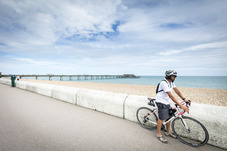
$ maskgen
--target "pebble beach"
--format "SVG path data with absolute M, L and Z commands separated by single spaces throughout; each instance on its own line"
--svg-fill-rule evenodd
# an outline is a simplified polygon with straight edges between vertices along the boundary
M 81 88 L 92 89 L 97 90 L 106 91 L 136 95 L 151 97 L 155 98 L 156 94 L 155 95 L 156 87 L 157 86 L 139 85 L 120 84 L 102 83 L 81 82 L 73 81 L 53 81 L 41 80 L 25 79 L 21 79 L 21 81 L 27 81 L 41 83 L 55 85 L 67 86 Z M 191 100 L 193 102 L 205 104 L 207 104 L 219 106 L 223 106 L 227 107 L 227 90 L 225 89 L 214 89 L 198 88 L 194 88 L 178 87 L 178 88 L 186 98 Z M 180 101 L 182 100 L 173 92 L 174 96 Z

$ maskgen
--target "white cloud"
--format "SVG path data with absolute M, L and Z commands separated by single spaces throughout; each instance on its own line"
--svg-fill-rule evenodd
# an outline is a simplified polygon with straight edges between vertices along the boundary
M 8 71 L 14 71 L 14 65 L 9 65 L 17 63 L 20 70 L 26 72 L 25 67 L 28 67 L 30 72 L 57 72 L 59 73 L 80 72 L 81 74 L 91 72 L 97 72 L 105 74 L 104 72 L 119 73 L 125 71 L 138 74 L 156 74 L 156 75 L 167 68 L 172 68 L 183 69 L 184 65 L 188 70 L 194 70 L 197 75 L 197 69 L 203 68 L 206 73 L 206 68 L 210 67 L 219 69 L 226 68 L 227 64 L 226 58 L 227 38 L 226 34 L 227 30 L 227 22 L 225 18 L 227 2 L 222 0 L 218 1 L 205 0 L 193 1 L 143 1 L 135 0 L 131 1 L 123 0 L 72 0 L 59 1 L 51 0 L 47 2 L 43 0 L 36 1 L 24 0 L 19 1 L 13 0 L 4 1 L 0 0 L 0 49 L 1 61 L 0 70 Z M 222 75 L 227 75 L 226 69 Z M 194 60 L 189 63 L 185 60 Z M 9 67 L 8 70 L 4 65 Z
M 20 64 L 28 64 L 36 66 L 38 65 L 39 66 L 45 66 L 46 67 L 56 65 L 61 65 L 55 62 L 46 61 L 36 60 L 28 58 L 15 58 L 13 59 L 20 62 Z
M 211 1 L 197 1 L 195 4 L 195 1 L 176 1 L 171 3 L 170 1 L 166 1 L 166 3 L 162 3 L 156 7 L 152 6 L 139 9 L 135 7 L 127 11 L 126 20 L 125 24 L 119 27 L 119 31 L 123 32 L 133 38 L 144 40 L 150 39 L 150 40 L 166 42 L 193 42 L 197 41 L 203 43 L 209 41 L 218 40 L 221 38 L 226 38 L 226 35 L 223 34 L 226 30 L 226 21 L 222 15 L 227 13 L 226 5 L 227 1 L 221 1 L 217 2 Z
M 91 33 L 92 34 L 103 32 L 112 32 L 112 24 L 116 21 L 114 15 L 117 11 L 118 6 L 122 3 L 118 0 L 108 1 L 79 1 L 65 1 L 62 3 L 58 3 L 55 1 L 51 1 L 47 2 L 43 0 L 39 1 L 34 1 L 24 0 L 22 1 L 6 1 L 0 2 L 3 4 L 2 7 L 7 7 L 7 15 L 5 16 L 1 15 L 1 19 L 6 21 L 6 23 L 1 22 L 2 25 L 16 33 L 13 37 L 15 42 L 16 41 L 22 42 L 20 38 L 22 35 L 23 41 L 24 39 L 23 43 L 34 45 L 45 45 L 52 44 L 61 38 L 65 38 L 70 37 L 76 35 L 83 38 L 89 38 Z M 10 41 L 5 41 L 3 42 L 7 43 Z
M 171 50 L 163 52 L 160 52 L 159 55 L 166 55 L 166 56 L 170 55 L 174 55 L 185 52 L 192 52 L 193 54 L 193 51 L 203 51 L 205 52 L 211 49 L 214 50 L 220 50 L 220 48 L 222 52 L 227 52 L 225 51 L 227 48 L 227 41 L 223 41 L 225 42 L 219 42 L 211 43 L 201 44 L 193 46 L 191 46 L 187 48 L 176 50 Z

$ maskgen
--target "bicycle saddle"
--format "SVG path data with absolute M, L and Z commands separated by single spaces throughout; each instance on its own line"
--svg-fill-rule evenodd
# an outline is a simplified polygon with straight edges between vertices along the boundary
M 148 98 L 149 102 L 148 101 L 148 105 L 155 106 L 154 104 L 154 100 L 155 100 L 157 99 Z

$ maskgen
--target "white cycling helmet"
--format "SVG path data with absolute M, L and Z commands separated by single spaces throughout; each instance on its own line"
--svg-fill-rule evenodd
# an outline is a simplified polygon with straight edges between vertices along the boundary
M 177 77 L 177 72 L 174 70 L 169 70 L 165 72 L 166 78 L 169 79 L 170 79 L 171 76 L 173 76 Z

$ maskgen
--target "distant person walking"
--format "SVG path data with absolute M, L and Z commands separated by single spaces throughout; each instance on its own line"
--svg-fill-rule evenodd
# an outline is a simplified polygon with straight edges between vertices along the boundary
M 20 76 L 17 76 L 16 79 L 18 82 L 20 78 Z
M 158 132 L 157 137 L 160 141 L 164 143 L 168 143 L 168 141 L 162 136 L 161 132 L 162 122 L 167 119 L 170 118 L 169 111 L 170 108 L 171 110 L 170 102 L 171 100 L 175 102 L 177 104 L 183 109 L 187 112 L 189 112 L 189 109 L 185 106 L 184 106 L 173 96 L 172 91 L 173 89 L 179 97 L 183 100 L 187 102 L 189 101 L 183 97 L 182 93 L 179 91 L 174 83 L 174 79 L 175 80 L 177 76 L 177 72 L 173 70 L 169 70 L 165 72 L 165 79 L 161 81 L 157 88 L 156 93 L 157 93 L 156 97 L 156 101 L 158 108 L 158 113 L 159 117 L 157 125 L 157 128 Z M 170 124 L 171 124 L 170 122 L 166 124 L 167 130 L 168 131 L 164 134 L 169 137 L 176 138 L 176 136 L 170 132 Z

